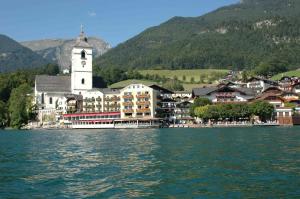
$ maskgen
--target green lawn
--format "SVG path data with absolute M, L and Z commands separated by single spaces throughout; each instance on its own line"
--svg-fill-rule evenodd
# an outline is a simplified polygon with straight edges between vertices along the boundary
M 158 75 L 158 76 L 172 79 L 176 78 L 181 81 L 187 83 L 211 83 L 219 79 L 224 77 L 229 71 L 229 70 L 208 69 L 195 69 L 193 70 L 142 70 L 138 71 L 143 75 L 146 76 L 147 74 L 150 75 Z
M 143 80 L 139 80 L 129 79 L 131 80 L 126 80 L 118 82 L 109 86 L 109 88 L 122 88 L 134 83 L 140 83 L 146 85 L 150 85 L 154 84 L 162 86 L 159 83 L 151 81 Z M 212 85 L 204 84 L 192 84 L 184 83 L 182 84 L 186 92 L 187 91 L 192 91 L 193 88 L 197 88 L 205 86 L 210 86 Z
M 201 88 L 205 86 L 207 87 L 214 86 L 214 84 L 191 84 L 185 83 L 183 84 L 182 84 L 185 90 L 186 91 L 190 91 L 191 92 L 193 88 Z
M 115 83 L 109 86 L 109 88 L 122 88 L 127 86 L 131 84 L 138 83 L 145 84 L 143 85 L 148 85 L 157 84 L 156 82 L 152 81 L 145 80 L 141 80 L 129 79 L 131 80 L 126 80 Z
M 282 77 L 287 76 L 291 77 L 292 76 L 300 77 L 300 70 L 293 70 L 295 71 L 290 71 L 283 73 L 278 74 L 272 77 L 271 79 L 277 81 L 275 80 L 280 80 Z

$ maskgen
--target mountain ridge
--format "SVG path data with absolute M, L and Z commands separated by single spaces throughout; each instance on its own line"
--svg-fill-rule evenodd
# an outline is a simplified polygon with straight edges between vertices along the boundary
M 120 67 L 125 68 L 159 68 L 170 69 L 174 68 L 178 69 L 183 68 L 222 68 L 237 69 L 252 68 L 258 65 L 262 61 L 272 59 L 279 55 L 282 57 L 287 56 L 290 67 L 295 67 L 300 64 L 300 60 L 294 55 L 300 52 L 300 48 L 298 47 L 300 31 L 300 2 L 296 0 L 244 0 L 244 2 L 222 7 L 214 11 L 198 17 L 174 17 L 167 21 L 159 25 L 147 29 L 141 33 L 114 48 L 101 57 L 95 60 L 95 64 L 96 68 Z M 289 55 L 285 52 L 294 52 Z
M 61 70 L 68 69 L 70 69 L 71 63 L 71 54 L 72 48 L 75 43 L 76 39 L 44 39 L 40 40 L 27 41 L 19 42 L 24 46 L 25 46 L 29 48 L 46 59 L 50 60 L 56 63 L 60 66 Z M 96 37 L 88 37 L 88 42 L 92 45 L 94 57 L 97 57 L 102 55 L 110 49 L 111 47 L 108 43 L 101 39 Z
M 50 63 L 50 61 L 46 59 L 45 59 L 30 49 L 23 46 L 16 41 L 6 35 L 0 34 L 0 72 L 9 72 L 14 71 L 19 69 L 30 68 L 35 68 L 40 67 L 46 64 Z

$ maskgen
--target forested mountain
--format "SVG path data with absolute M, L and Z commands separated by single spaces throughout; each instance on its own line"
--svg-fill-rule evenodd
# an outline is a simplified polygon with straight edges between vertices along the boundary
M 71 52 L 74 45 L 76 41 L 76 39 L 43 39 L 45 40 L 40 40 L 21 42 L 22 45 L 29 48 L 43 57 L 56 63 L 60 66 L 61 70 L 68 69 L 70 68 L 71 64 Z M 89 45 L 90 43 L 93 47 L 93 53 L 94 57 L 97 57 L 103 54 L 109 49 L 111 48 L 109 44 L 101 39 L 94 37 L 89 37 L 88 39 Z
M 45 59 L 41 56 L 29 49 L 23 46 L 9 37 L 0 34 L 0 72 L 3 72 L 14 71 L 18 69 L 31 68 L 35 68 L 40 67 L 50 62 L 50 61 Z
M 244 0 L 236 4 L 229 6 L 223 7 L 205 15 L 193 18 L 175 17 L 164 23 L 156 27 L 149 28 L 140 34 L 109 51 L 104 55 L 95 60 L 94 64 L 96 69 L 115 68 L 163 68 L 167 69 L 194 68 L 221 68 L 236 69 L 253 68 L 264 62 L 280 62 L 291 68 L 298 68 L 300 65 L 300 0 Z

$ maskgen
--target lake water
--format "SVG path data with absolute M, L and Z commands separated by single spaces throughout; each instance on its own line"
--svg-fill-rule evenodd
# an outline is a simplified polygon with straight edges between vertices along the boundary
M 181 198 L 300 198 L 300 127 L 280 128 L 273 128 L 180 129 L 132 130 L 92 130 L 70 131 L 0 131 L 0 198 Z

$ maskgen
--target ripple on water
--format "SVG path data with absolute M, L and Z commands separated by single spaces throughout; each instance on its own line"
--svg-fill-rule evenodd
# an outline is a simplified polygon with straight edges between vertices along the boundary
M 66 131 L 0 132 L 0 198 L 17 198 L 23 195 L 33 198 L 173 198 L 209 197 L 242 198 L 296 198 L 300 197 L 299 187 L 300 183 L 300 128 L 237 128 L 233 129 L 172 129 L 150 130 L 98 130 Z

